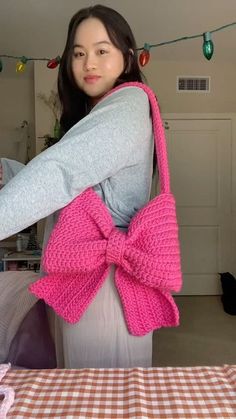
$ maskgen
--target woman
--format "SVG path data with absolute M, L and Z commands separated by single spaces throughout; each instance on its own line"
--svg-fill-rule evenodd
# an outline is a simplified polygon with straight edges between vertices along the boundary
M 123 230 L 127 229 L 130 221 L 135 214 L 149 199 L 151 187 L 153 150 L 153 136 L 148 97 L 141 89 L 134 87 L 125 87 L 113 93 L 106 95 L 115 86 L 128 81 L 141 81 L 142 77 L 138 66 L 135 41 L 129 26 L 122 16 L 114 10 L 99 5 L 78 11 L 72 18 L 69 27 L 67 40 L 60 67 L 58 82 L 59 95 L 62 105 L 61 127 L 64 135 L 60 142 L 33 159 L 0 193 L 0 212 L 3 223 L 0 229 L 0 240 L 51 214 L 47 221 L 44 243 L 45 246 L 57 216 L 56 211 L 64 207 L 91 185 L 95 192 L 102 198 L 109 210 L 116 226 Z M 129 335 L 125 322 L 121 305 L 114 283 L 114 266 L 104 284 L 79 322 L 73 325 L 56 316 L 55 321 L 55 337 L 58 360 L 58 366 L 67 368 L 150 367 L 152 360 L 152 332 L 143 337 Z

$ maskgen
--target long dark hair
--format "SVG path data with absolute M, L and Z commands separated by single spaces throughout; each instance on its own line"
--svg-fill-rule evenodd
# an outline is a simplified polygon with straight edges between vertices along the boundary
M 108 7 L 101 5 L 94 6 L 82 9 L 73 16 L 69 25 L 67 39 L 64 51 L 61 58 L 58 79 L 58 92 L 62 107 L 62 112 L 60 120 L 61 130 L 62 134 L 66 133 L 72 126 L 84 117 L 88 113 L 89 103 L 89 97 L 76 85 L 72 71 L 72 60 L 74 39 L 76 30 L 78 26 L 82 21 L 91 17 L 97 18 L 104 24 L 111 42 L 122 52 L 124 59 L 124 70 L 117 80 L 114 87 L 124 82 L 133 81 L 137 81 L 141 82 L 145 79 L 138 65 L 138 58 L 136 48 L 136 43 L 133 34 L 129 25 L 123 17 L 116 11 Z

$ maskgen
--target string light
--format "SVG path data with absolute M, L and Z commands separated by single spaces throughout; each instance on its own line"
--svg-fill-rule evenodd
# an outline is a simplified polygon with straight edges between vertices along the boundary
M 139 62 L 141 66 L 144 66 L 149 62 L 150 58 L 150 45 L 146 43 L 144 44 L 144 48 L 139 57 Z
M 24 56 L 22 56 L 20 60 L 20 61 L 17 62 L 16 67 L 16 71 L 17 73 L 21 73 L 24 72 L 27 61 L 28 61 L 26 57 Z
M 186 36 L 172 40 L 159 43 L 153 44 L 144 43 L 144 46 L 140 48 L 137 48 L 137 51 L 141 51 L 139 58 L 139 62 L 141 66 L 146 66 L 150 59 L 150 49 L 154 48 L 175 43 L 186 40 L 194 39 L 203 37 L 203 44 L 202 48 L 204 56 L 208 61 L 212 58 L 214 50 L 214 45 L 211 38 L 211 34 L 215 32 L 220 31 L 225 29 L 236 25 L 236 22 L 232 22 L 216 29 L 199 34 L 190 36 Z M 18 72 L 23 72 L 28 61 L 47 61 L 47 68 L 52 69 L 56 68 L 59 65 L 61 58 L 59 55 L 54 58 L 42 58 L 24 57 L 26 56 L 18 57 L 20 56 L 2 55 L 0 53 L 0 73 L 3 69 L 3 65 L 2 58 L 13 59 L 17 59 L 16 70 Z
M 214 50 L 214 45 L 211 39 L 211 33 L 209 32 L 207 32 L 203 34 L 204 43 L 203 44 L 203 53 L 206 59 L 210 60 L 213 54 Z
M 148 44 L 149 46 L 149 50 L 152 48 L 160 47 L 166 45 L 176 43 L 182 41 L 191 39 L 202 38 L 202 36 L 204 40 L 203 47 L 203 51 L 205 58 L 210 59 L 211 59 L 212 55 L 213 55 L 214 47 L 213 43 L 211 39 L 211 34 L 215 32 L 223 30 L 229 27 L 235 26 L 236 22 L 231 22 L 233 23 L 230 23 L 220 27 L 213 30 L 212 31 L 190 36 L 187 36 L 168 41 L 163 42 L 155 44 Z M 145 45 L 148 45 L 144 43 L 144 47 L 140 48 L 137 48 L 137 51 L 142 51 L 140 55 L 141 56 L 145 51 Z
M 49 60 L 47 64 L 47 68 L 52 69 L 56 68 L 60 62 L 60 56 L 57 56 L 56 58 Z
M 3 69 L 3 63 L 1 59 L 2 58 L 10 59 L 14 59 L 18 60 L 16 64 L 16 72 L 20 73 L 25 71 L 26 65 L 28 61 L 43 61 L 47 62 L 47 66 L 49 69 L 53 69 L 57 67 L 60 62 L 61 57 L 57 55 L 57 57 L 52 59 L 50 58 L 38 58 L 34 57 L 18 56 L 8 55 L 4 54 L 0 55 L 0 73 Z

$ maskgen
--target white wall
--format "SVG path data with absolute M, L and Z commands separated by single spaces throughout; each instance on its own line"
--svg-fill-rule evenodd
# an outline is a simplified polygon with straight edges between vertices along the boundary
M 151 59 L 150 63 L 143 70 L 149 84 L 156 91 L 161 108 L 162 113 L 219 113 L 236 112 L 236 99 L 235 66 L 231 64 L 202 61 L 198 62 L 159 62 Z M 49 95 L 51 89 L 56 90 L 57 69 L 48 70 L 44 62 L 36 61 L 34 65 L 34 76 L 32 67 L 29 63 L 24 74 L 16 74 L 14 70 L 14 61 L 8 62 L 0 76 L 0 91 L 1 95 L 0 108 L 0 156 L 22 160 L 24 149 L 14 142 L 24 135 L 19 128 L 23 120 L 29 121 L 31 144 L 31 158 L 35 152 L 36 138 L 39 150 L 45 140 L 39 138 L 48 133 L 52 133 L 54 120 L 51 111 L 37 97 L 38 93 Z M 211 76 L 211 93 L 176 93 L 176 75 Z
M 149 84 L 157 94 L 162 113 L 229 113 L 236 112 L 236 97 L 235 66 L 231 64 L 219 63 L 215 64 L 214 61 L 188 62 L 159 62 L 151 59 L 149 64 L 143 68 L 143 72 L 147 78 Z M 57 90 L 56 83 L 58 70 L 48 70 L 44 62 L 35 62 L 34 68 L 35 110 L 36 117 L 35 124 L 37 143 L 37 151 L 39 151 L 44 141 L 41 137 L 48 133 L 52 133 L 54 120 L 51 113 L 48 109 L 37 97 L 38 93 L 42 93 L 49 95 L 51 89 Z M 176 83 L 177 75 L 186 76 L 210 76 L 211 82 L 210 93 L 196 93 L 192 92 L 182 93 L 177 93 L 176 88 Z
M 221 113 L 236 112 L 236 84 L 235 80 L 236 66 L 231 64 L 223 63 L 219 63 L 215 64 L 214 61 L 188 62 L 176 62 L 172 61 L 166 62 L 160 62 L 152 60 L 143 70 L 149 84 L 155 91 L 157 95 L 162 113 Z M 180 93 L 176 93 L 176 80 L 177 76 L 210 76 L 211 80 L 211 86 L 210 93 L 196 93 L 192 92 Z
M 159 62 L 151 59 L 150 63 L 143 70 L 149 84 L 157 94 L 162 113 L 236 113 L 236 100 L 235 65 L 223 63 L 215 65 L 214 61 L 190 62 Z M 34 146 L 33 151 L 37 140 L 38 150 L 42 147 L 44 139 L 38 138 L 48 133 L 52 133 L 54 120 L 50 111 L 37 97 L 38 93 L 49 95 L 51 89 L 56 90 L 57 69 L 53 70 L 47 69 L 45 63 L 35 61 L 34 66 L 34 74 L 16 74 L 12 71 L 3 71 L 0 75 L 0 91 L 1 95 L 0 108 L 0 153 L 2 157 L 16 158 L 16 147 L 13 143 L 16 130 L 24 119 L 28 120 L 30 124 L 31 139 Z M 211 93 L 176 93 L 176 79 L 176 75 L 195 76 L 211 76 Z M 236 169 L 233 158 L 232 197 L 232 211 L 236 215 Z M 236 125 L 234 121 L 233 140 L 233 155 L 236 161 L 236 146 L 235 135 Z
M 182 114 L 184 119 L 188 117 L 190 113 L 199 114 L 199 119 L 204 114 L 212 115 L 212 118 L 217 118 L 218 113 L 220 118 L 224 115 L 232 120 L 232 150 L 231 171 L 232 175 L 231 184 L 231 195 L 232 229 L 232 265 L 234 268 L 233 274 L 236 275 L 236 177 L 236 84 L 235 80 L 236 66 L 231 64 L 210 62 L 162 62 L 152 61 L 143 71 L 149 84 L 156 92 L 161 109 L 162 114 Z M 180 93 L 176 93 L 176 76 L 210 76 L 211 80 L 211 88 L 210 93 L 192 93 L 194 92 Z
M 39 100 L 38 94 L 44 94 L 47 98 L 50 94 L 51 90 L 57 91 L 57 82 L 58 68 L 49 70 L 46 66 L 44 62 L 35 62 L 34 69 L 34 84 L 35 106 L 35 121 L 36 143 L 36 154 L 40 151 L 44 144 L 44 140 L 42 137 L 47 134 L 53 134 L 53 129 L 55 121 L 52 111 L 45 104 L 40 98 Z
M 26 130 L 20 129 L 21 124 L 23 120 L 28 121 L 30 140 L 31 145 L 30 154 L 31 158 L 35 153 L 35 131 L 34 104 L 33 75 L 32 66 L 27 67 L 25 74 L 17 74 L 15 71 L 15 60 L 8 63 L 4 63 L 3 71 L 0 75 L 0 156 L 15 159 L 24 162 L 25 158 L 25 146 L 23 142 L 27 135 Z

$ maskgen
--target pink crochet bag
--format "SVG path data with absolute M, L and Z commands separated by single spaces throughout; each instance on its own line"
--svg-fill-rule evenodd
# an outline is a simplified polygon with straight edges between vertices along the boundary
M 170 191 L 170 186 L 166 146 L 164 132 L 156 98 L 151 89 L 142 83 L 135 82 L 123 84 L 112 90 L 109 94 L 121 88 L 135 86 L 143 89 L 147 93 L 151 105 L 155 145 L 159 170 L 160 188 L 160 194 L 148 203 L 136 213 L 125 233 L 116 228 L 109 212 L 101 198 L 90 187 L 71 202 L 71 203 L 61 210 L 58 221 L 52 232 L 43 257 L 43 265 L 47 275 L 30 286 L 30 291 L 54 308 L 56 313 L 70 323 L 77 323 L 107 277 L 111 264 L 115 264 L 115 282 L 123 307 L 124 314 L 129 332 L 134 335 L 143 335 L 162 326 L 176 326 L 179 322 L 179 315 L 177 307 L 171 295 L 171 291 L 179 291 L 182 283 L 178 229 L 176 217 L 175 200 Z

